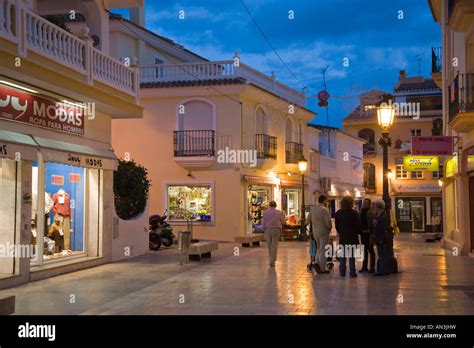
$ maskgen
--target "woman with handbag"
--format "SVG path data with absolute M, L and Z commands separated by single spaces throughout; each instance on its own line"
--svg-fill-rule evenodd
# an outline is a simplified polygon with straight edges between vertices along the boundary
M 382 200 L 377 200 L 375 203 L 376 216 L 373 221 L 374 225 L 374 242 L 377 248 L 378 261 L 377 264 L 377 272 L 373 275 L 378 276 L 382 276 L 390 274 L 389 267 L 390 262 L 389 247 L 389 237 L 388 233 L 390 228 L 390 221 L 388 216 L 385 210 L 385 202 Z

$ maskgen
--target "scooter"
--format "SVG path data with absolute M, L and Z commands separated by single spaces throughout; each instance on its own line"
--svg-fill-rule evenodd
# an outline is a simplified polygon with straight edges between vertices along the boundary
M 157 214 L 149 217 L 149 250 L 159 250 L 162 245 L 169 247 L 173 245 L 173 241 L 175 237 L 172 231 L 172 228 L 168 222 L 166 222 L 167 216 L 167 212 L 166 210 L 162 216 Z

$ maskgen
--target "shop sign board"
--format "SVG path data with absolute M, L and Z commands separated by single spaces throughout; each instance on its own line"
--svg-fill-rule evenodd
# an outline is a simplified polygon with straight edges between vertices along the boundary
M 404 156 L 404 169 L 409 172 L 420 171 L 429 171 L 434 172 L 439 170 L 439 156 Z
M 457 156 L 453 156 L 447 160 L 445 164 L 445 177 L 448 178 L 454 176 L 454 174 L 458 173 L 459 171 L 458 162 L 458 158 Z
M 0 119 L 4 119 L 63 132 L 76 135 L 84 135 L 84 122 L 86 109 L 78 104 L 68 103 L 34 95 L 27 92 L 0 84 Z
M 412 136 L 412 155 L 428 155 L 449 156 L 453 154 L 453 137 L 449 136 Z
M 398 183 L 394 185 L 395 191 L 399 193 L 437 193 L 441 192 L 441 189 L 439 185 L 435 184 L 400 184 Z

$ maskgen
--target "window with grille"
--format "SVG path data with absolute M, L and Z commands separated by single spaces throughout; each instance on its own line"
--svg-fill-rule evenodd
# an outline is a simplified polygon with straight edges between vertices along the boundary
M 443 173 L 444 169 L 443 165 L 439 165 L 439 170 L 436 172 L 432 172 L 432 178 L 435 179 L 440 179 L 444 177 Z
M 396 179 L 407 179 L 408 177 L 408 170 L 407 172 L 404 168 L 404 165 L 396 165 Z

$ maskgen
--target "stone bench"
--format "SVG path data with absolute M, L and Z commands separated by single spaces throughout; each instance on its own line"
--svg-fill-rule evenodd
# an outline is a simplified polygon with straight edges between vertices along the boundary
M 7 297 L 0 297 L 0 315 L 10 315 L 15 313 L 15 296 L 11 296 Z
M 218 250 L 218 242 L 210 241 L 202 241 L 204 242 L 191 243 L 189 249 L 189 259 L 193 261 L 200 261 L 201 257 L 203 257 L 210 258 L 211 256 L 212 251 Z
M 237 243 L 241 243 L 243 247 L 250 247 L 251 245 L 256 246 L 260 246 L 260 242 L 265 240 L 264 234 L 250 234 L 248 235 L 235 237 L 235 242 Z

